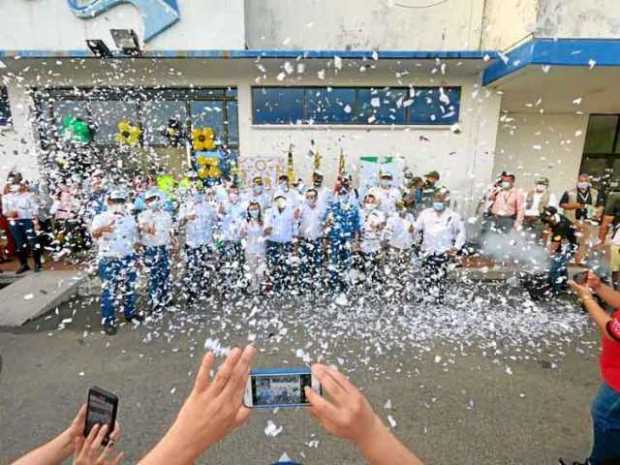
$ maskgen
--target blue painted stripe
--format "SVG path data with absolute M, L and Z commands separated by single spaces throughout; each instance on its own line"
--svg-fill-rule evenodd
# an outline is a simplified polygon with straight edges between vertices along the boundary
M 487 85 L 531 65 L 569 66 L 580 67 L 590 66 L 615 67 L 620 66 L 620 39 L 534 39 L 505 54 L 499 54 L 499 59 L 486 68 L 483 75 L 483 85 Z
M 259 58 L 272 59 L 294 59 L 299 57 L 311 59 L 332 59 L 337 56 L 343 59 L 367 59 L 372 60 L 375 52 L 366 50 L 361 51 L 337 50 L 257 50 L 189 50 L 185 51 L 175 50 L 145 51 L 142 58 L 191 58 L 214 59 L 255 59 Z M 497 51 L 466 51 L 377 51 L 376 56 L 380 59 L 398 60 L 419 59 L 492 59 L 497 58 Z M 47 58 L 61 57 L 68 58 L 95 58 L 89 50 L 68 50 L 64 51 L 44 50 L 0 50 L 0 57 Z M 114 58 L 129 58 L 123 55 L 115 54 Z

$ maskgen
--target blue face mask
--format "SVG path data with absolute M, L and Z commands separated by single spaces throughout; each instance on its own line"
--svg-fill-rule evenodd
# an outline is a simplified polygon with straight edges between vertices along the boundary
M 433 205 L 433 209 L 438 212 L 444 211 L 445 209 L 445 204 L 442 202 L 434 202 Z

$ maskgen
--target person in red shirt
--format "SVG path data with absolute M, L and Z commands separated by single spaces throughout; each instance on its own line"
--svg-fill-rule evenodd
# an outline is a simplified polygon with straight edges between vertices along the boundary
M 602 384 L 592 404 L 592 410 L 594 442 L 589 461 L 593 465 L 600 465 L 620 463 L 620 292 L 601 282 L 600 278 L 590 271 L 584 284 L 580 285 L 573 281 L 569 283 L 598 327 L 601 333 L 602 347 L 600 358 L 600 368 L 602 380 Z M 593 297 L 594 292 L 597 296 L 616 310 L 611 315 L 602 308 Z

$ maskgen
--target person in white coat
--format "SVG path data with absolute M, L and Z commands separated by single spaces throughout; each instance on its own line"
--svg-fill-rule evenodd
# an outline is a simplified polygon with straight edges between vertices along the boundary
M 261 291 L 264 285 L 266 268 L 266 239 L 264 233 L 264 229 L 263 212 L 260 203 L 251 200 L 246 210 L 247 214 L 245 220 L 242 224 L 241 229 L 241 234 L 245 257 L 245 273 L 248 278 L 251 292 L 257 293 Z
M 380 270 L 383 230 L 386 223 L 386 215 L 379 209 L 378 200 L 372 193 L 368 193 L 364 198 L 364 207 L 361 213 L 361 223 L 360 250 L 362 258 L 363 270 L 366 281 L 371 282 L 380 280 L 379 270 Z
M 148 283 L 149 303 L 152 311 L 162 311 L 171 300 L 170 285 L 170 255 L 173 247 L 174 233 L 172 216 L 164 208 L 164 201 L 159 190 L 153 189 L 145 193 L 145 201 L 146 209 L 138 215 L 138 225 L 141 237 L 140 241 L 144 247 L 143 259 L 148 275 Z
M 319 203 L 319 194 L 316 189 L 310 188 L 305 193 L 305 201 L 301 209 L 299 221 L 299 229 L 298 231 L 300 242 L 299 252 L 301 265 L 300 270 L 300 280 L 303 287 L 319 286 L 321 282 L 321 272 L 324 253 L 324 234 L 323 219 L 325 215 L 327 207 L 326 205 Z
M 397 281 L 405 285 L 408 283 L 411 270 L 412 253 L 415 240 L 414 219 L 413 215 L 407 210 L 403 201 L 399 201 L 396 205 L 396 211 L 388 216 L 383 238 L 386 249 L 386 258 L 384 270 L 387 277 L 391 277 L 393 281 Z
M 370 192 L 374 195 L 378 202 L 378 209 L 387 215 L 388 215 L 396 211 L 396 204 L 401 198 L 401 194 L 399 189 L 393 186 L 393 177 L 391 173 L 387 172 L 380 173 L 379 186 L 370 190 Z
M 423 239 L 421 246 L 422 264 L 424 275 L 425 289 L 438 301 L 443 301 L 445 293 L 445 285 L 448 269 L 448 264 L 451 257 L 455 256 L 464 245 L 466 237 L 464 223 L 460 215 L 447 207 L 450 198 L 444 193 L 436 193 L 433 197 L 432 207 L 426 209 L 421 212 L 414 225 L 415 232 L 422 235 Z

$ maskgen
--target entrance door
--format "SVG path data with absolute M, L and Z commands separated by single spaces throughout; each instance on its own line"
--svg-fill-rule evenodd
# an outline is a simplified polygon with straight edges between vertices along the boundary
M 620 114 L 593 114 L 590 115 L 581 168 L 580 172 L 587 173 L 602 180 L 603 188 L 608 187 L 608 182 L 618 182 L 620 179 Z

